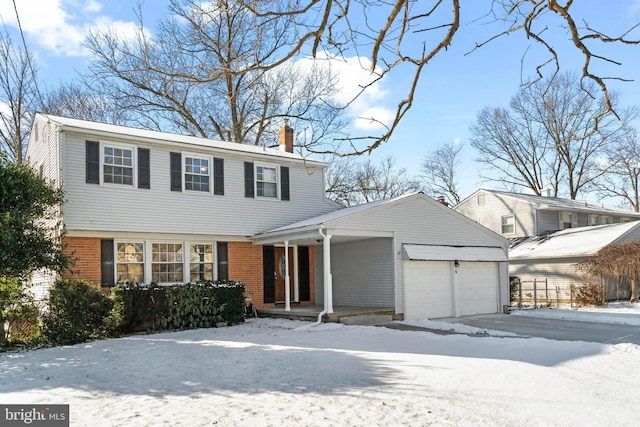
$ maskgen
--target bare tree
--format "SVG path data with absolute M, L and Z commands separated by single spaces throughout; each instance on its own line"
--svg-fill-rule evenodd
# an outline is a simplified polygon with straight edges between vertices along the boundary
M 169 7 L 172 17 L 160 21 L 153 36 L 147 32 L 140 13 L 140 24 L 134 38 L 127 38 L 113 31 L 90 34 L 87 45 L 93 55 L 88 82 L 99 95 L 110 100 L 117 100 L 120 107 L 136 113 L 130 119 L 144 126 L 199 136 L 250 144 L 277 144 L 277 132 L 284 118 L 288 118 L 293 128 L 302 132 L 296 143 L 310 148 L 332 136 L 340 135 L 343 124 L 340 118 L 342 112 L 332 101 L 335 94 L 335 77 L 328 68 L 318 65 L 307 67 L 305 62 L 287 63 L 276 69 L 264 69 L 263 64 L 281 61 L 281 51 L 289 49 L 296 31 L 291 20 L 256 17 L 240 3 L 234 1 L 200 2 L 193 0 L 172 0 Z
M 130 114 L 128 109 L 121 107 L 117 104 L 117 100 L 109 99 L 99 96 L 88 89 L 80 83 L 63 82 L 45 95 L 45 111 L 50 114 L 97 122 L 126 125 L 130 120 Z
M 31 127 L 31 121 L 38 104 L 38 89 L 36 83 L 36 78 L 29 54 L 24 49 L 14 46 L 11 37 L 6 33 L 0 33 L 0 107 L 5 106 L 0 109 L 0 152 L 5 154 L 9 160 L 19 164 L 23 163 Z
M 638 293 L 640 273 L 640 241 L 631 240 L 608 245 L 601 249 L 597 254 L 585 259 L 578 263 L 578 268 L 587 273 L 601 278 L 605 280 L 612 279 L 624 281 L 629 281 L 631 285 L 631 294 L 630 301 L 635 303 L 638 299 Z
M 621 199 L 624 205 L 628 206 L 636 212 L 640 212 L 640 138 L 635 128 L 628 127 L 615 144 L 608 146 L 606 151 L 607 155 L 606 160 L 601 160 L 600 167 L 603 173 L 602 178 L 597 187 L 598 193 L 601 197 L 615 197 Z
M 566 194 L 572 199 L 596 185 L 603 172 L 597 165 L 598 158 L 603 155 L 608 144 L 616 138 L 636 115 L 635 109 L 622 109 L 618 107 L 616 94 L 610 94 L 609 101 L 618 111 L 618 116 L 602 113 L 608 108 L 604 99 L 595 99 L 589 94 L 597 91 L 593 83 L 581 83 L 578 77 L 570 73 L 562 73 L 552 79 L 542 80 L 521 89 L 511 101 L 510 109 L 486 108 L 480 113 L 471 129 L 473 136 L 470 144 L 480 152 L 479 161 L 493 170 L 494 175 L 483 177 L 509 185 L 516 185 L 530 189 L 536 194 L 540 194 L 543 188 L 552 187 L 555 195 Z
M 406 113 L 413 105 L 419 80 L 425 67 L 437 56 L 442 56 L 458 32 L 471 26 L 461 26 L 461 6 L 459 0 L 444 1 L 386 0 L 301 0 L 293 3 L 287 0 L 272 1 L 238 0 L 254 13 L 256 17 L 293 20 L 296 25 L 298 43 L 283 52 L 278 60 L 262 63 L 263 67 L 272 68 L 309 50 L 314 57 L 322 50 L 340 53 L 354 51 L 371 59 L 370 71 L 375 74 L 374 84 L 397 70 L 413 68 L 413 77 L 406 81 L 406 90 L 396 109 L 395 116 L 379 135 L 349 136 L 350 155 L 370 152 L 389 139 Z M 600 119 L 613 110 L 606 82 L 610 77 L 599 76 L 593 64 L 603 63 L 621 65 L 605 53 L 603 46 L 614 44 L 639 44 L 638 40 L 628 39 L 629 35 L 638 25 L 622 29 L 617 35 L 610 35 L 585 23 L 591 21 L 582 11 L 573 7 L 574 2 L 570 0 L 563 5 L 556 0 L 486 0 L 487 12 L 484 20 L 499 26 L 494 35 L 476 42 L 475 50 L 496 39 L 515 33 L 523 33 L 547 54 L 535 68 L 536 78 L 555 75 L 560 70 L 557 45 L 567 38 L 557 38 L 551 28 L 559 29 L 568 34 L 568 44 L 584 58 L 581 73 L 583 84 L 593 82 L 604 101 L 605 109 L 599 111 L 592 124 L 592 131 L 597 131 Z M 363 25 L 351 24 L 362 20 L 366 19 Z
M 425 158 L 422 164 L 422 169 L 427 190 L 433 197 L 444 196 L 449 204 L 456 205 L 461 201 L 456 175 L 460 162 L 460 153 L 463 148 L 462 144 L 447 143 L 440 146 Z
M 351 206 L 363 203 L 393 198 L 412 191 L 419 191 L 419 181 L 408 176 L 405 168 L 395 169 L 393 158 L 387 157 L 378 166 L 369 159 L 364 162 L 357 162 L 351 158 L 336 159 L 327 170 L 327 179 L 326 193 L 328 198 L 346 206 Z

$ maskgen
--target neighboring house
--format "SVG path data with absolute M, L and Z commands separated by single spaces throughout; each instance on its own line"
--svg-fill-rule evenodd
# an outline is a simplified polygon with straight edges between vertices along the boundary
M 130 282 L 169 284 L 221 279 L 242 281 L 257 307 L 273 307 L 277 304 L 323 304 L 330 313 L 334 305 L 393 308 L 398 317 L 442 317 L 501 312 L 508 301 L 507 240 L 421 193 L 344 209 L 324 196 L 324 171 L 328 164 L 293 154 L 293 130 L 285 124 L 280 133 L 280 150 L 157 132 L 38 114 L 34 121 L 27 156 L 33 167 L 65 188 L 65 199 L 60 212 L 66 232 L 64 242 L 78 261 L 73 269 L 76 278 L 103 285 Z M 45 291 L 55 278 L 45 273 L 33 277 L 34 286 Z
M 577 263 L 586 258 L 595 254 L 601 249 L 609 244 L 618 243 L 629 240 L 640 240 L 640 220 L 626 223 L 591 226 L 561 230 L 547 235 L 531 237 L 510 250 L 509 257 L 509 270 L 510 276 L 519 278 L 522 282 L 530 282 L 536 280 L 547 279 L 547 285 L 554 293 L 556 286 L 566 294 L 571 285 L 581 285 L 586 282 L 581 272 L 576 267 Z M 609 295 L 613 298 L 618 298 L 616 286 L 619 284 L 612 281 L 609 285 Z
M 473 220 L 509 239 L 516 240 L 526 237 L 542 235 L 569 228 L 607 224 L 623 223 L 640 219 L 640 213 L 607 207 L 589 202 L 492 190 L 480 189 L 456 205 L 454 209 Z

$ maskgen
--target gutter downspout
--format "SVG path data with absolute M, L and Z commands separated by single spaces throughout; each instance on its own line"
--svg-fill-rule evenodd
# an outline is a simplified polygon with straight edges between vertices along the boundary
M 318 315 L 317 321 L 309 325 L 298 328 L 299 330 L 306 329 L 320 325 L 322 322 L 322 317 L 328 313 L 333 313 L 332 294 L 332 280 L 330 264 L 330 242 L 332 235 L 328 234 L 323 234 L 322 230 L 325 228 L 322 224 L 318 230 L 318 232 L 323 240 L 323 274 L 324 308 Z

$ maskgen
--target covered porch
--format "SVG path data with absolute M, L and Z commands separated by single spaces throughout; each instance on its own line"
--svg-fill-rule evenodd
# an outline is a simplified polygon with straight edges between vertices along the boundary
M 394 232 L 376 225 L 362 228 L 351 224 L 346 220 L 364 213 L 383 202 L 375 202 L 368 205 L 348 208 L 258 234 L 252 238 L 253 244 L 279 248 L 276 257 L 277 277 L 282 288 L 282 299 L 277 298 L 273 307 L 259 307 L 260 316 L 271 316 L 295 319 L 331 322 L 339 322 L 345 318 L 360 316 L 388 316 L 390 321 L 397 311 L 394 296 L 395 277 L 394 252 Z M 296 305 L 299 292 L 297 280 L 298 248 L 307 246 L 314 247 L 312 260 L 314 284 L 310 305 Z M 267 263 L 265 263 L 265 287 L 273 273 L 267 272 Z

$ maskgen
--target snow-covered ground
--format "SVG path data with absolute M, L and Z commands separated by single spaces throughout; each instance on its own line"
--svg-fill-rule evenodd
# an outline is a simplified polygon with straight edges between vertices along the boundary
M 72 426 L 214 425 L 219 426 L 393 426 L 397 425 L 478 426 L 639 426 L 637 393 L 640 377 L 640 346 L 629 344 L 608 345 L 503 336 L 440 335 L 419 331 L 400 331 L 379 327 L 326 324 L 310 329 L 297 329 L 306 322 L 283 320 L 253 319 L 240 326 L 135 336 L 64 347 L 0 355 L 0 403 L 69 403 Z M 568 315 L 569 310 L 536 310 L 526 315 Z M 638 306 L 626 310 L 636 312 L 628 318 L 640 317 Z M 464 325 L 441 324 L 439 328 L 450 329 Z M 576 312 L 586 321 L 587 309 Z M 602 316 L 602 309 L 590 316 Z M 440 321 L 426 324 L 435 328 Z

